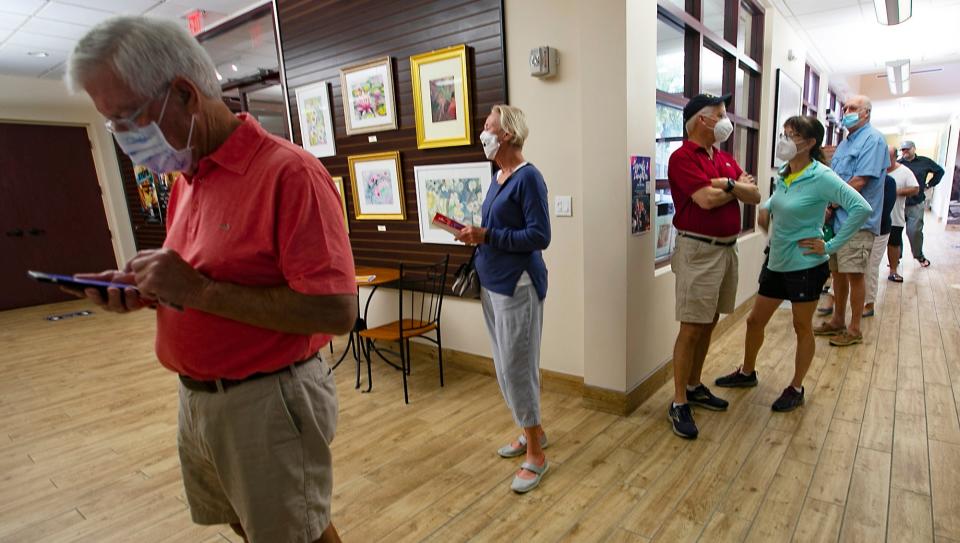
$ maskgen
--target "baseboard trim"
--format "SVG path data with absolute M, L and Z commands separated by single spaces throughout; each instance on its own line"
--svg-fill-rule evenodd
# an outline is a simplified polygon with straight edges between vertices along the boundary
M 585 384 L 582 377 L 549 370 L 541 369 L 541 385 L 544 390 L 563 393 L 575 397 L 582 398 L 583 406 L 593 410 L 624 416 L 628 416 L 653 395 L 662 386 L 673 379 L 673 362 L 672 358 L 638 383 L 628 392 L 615 391 Z M 462 370 L 496 377 L 492 358 L 445 348 L 444 353 L 444 363 Z M 754 295 L 738 306 L 733 313 L 729 315 L 718 323 L 712 336 L 712 343 L 732 329 L 733 324 L 749 312 L 755 299 Z M 435 358 L 437 353 L 437 346 L 412 341 L 411 350 L 416 353 Z

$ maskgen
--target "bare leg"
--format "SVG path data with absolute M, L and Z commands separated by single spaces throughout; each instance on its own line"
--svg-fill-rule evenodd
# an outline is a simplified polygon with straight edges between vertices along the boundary
M 745 337 L 745 346 L 742 373 L 749 374 L 755 371 L 757 357 L 764 341 L 764 333 L 765 327 L 780 304 L 782 300 L 757 295 L 754 305 L 747 319 L 747 331 Z
M 797 388 L 801 388 L 803 379 L 808 371 L 815 353 L 815 340 L 812 329 L 813 314 L 816 308 L 816 302 L 792 303 L 793 319 L 793 324 L 797 338 L 797 345 L 795 359 L 795 372 L 791 385 Z
M 690 378 L 697 347 L 701 333 L 708 324 L 688 323 L 681 322 L 675 345 L 673 356 L 675 393 L 674 402 L 678 404 L 686 404 L 686 386 Z
M 901 256 L 901 247 L 889 245 L 887 249 L 888 259 L 891 274 L 898 274 L 898 270 Z
M 861 333 L 861 320 L 863 311 L 866 292 L 865 278 L 864 274 L 852 273 L 846 274 L 848 278 L 851 315 L 851 320 L 847 330 L 852 334 L 857 335 Z
M 832 327 L 837 328 L 844 327 L 846 323 L 845 318 L 849 288 L 849 282 L 848 278 L 849 274 L 834 272 L 833 277 L 834 300 L 835 298 L 833 318 L 830 322 Z M 861 302 L 860 309 L 862 314 L 862 303 L 863 298 L 861 296 Z M 861 275 L 861 285 L 862 283 L 862 273 Z
M 523 428 L 524 435 L 527 442 L 527 449 L 525 461 L 541 467 L 546 460 L 545 455 L 540 443 L 540 436 L 545 435 L 541 425 Z M 521 468 L 517 474 L 520 478 L 529 480 L 536 478 L 536 474 Z
M 704 363 L 708 352 L 713 331 L 719 318 L 719 314 L 715 314 L 713 322 L 707 325 L 705 325 L 697 342 L 693 361 L 687 383 L 690 386 L 695 387 L 701 385 L 701 376 Z

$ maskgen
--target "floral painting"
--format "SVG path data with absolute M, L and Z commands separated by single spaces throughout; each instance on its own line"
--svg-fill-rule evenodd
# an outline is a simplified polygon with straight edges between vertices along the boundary
M 330 157 L 336 154 L 334 133 L 328 87 L 327 82 L 322 82 L 295 89 L 296 94 L 300 127 L 301 143 L 306 150 L 318 158 Z
M 457 119 L 456 87 L 454 78 L 444 78 L 429 81 L 430 93 L 430 98 L 432 117 L 433 122 L 453 121 Z
M 359 65 L 341 69 L 341 89 L 347 133 L 352 135 L 377 131 L 396 129 L 397 125 L 393 90 L 392 61 L 389 56 Z
M 357 220 L 402 220 L 406 218 L 399 151 L 351 156 L 347 157 L 353 190 L 354 215 Z
M 462 224 L 470 226 L 482 226 L 482 207 L 484 199 L 492 181 L 491 166 L 489 162 L 467 163 L 424 166 L 418 166 L 414 168 L 416 183 L 421 242 L 430 243 L 458 244 L 450 233 L 434 225 L 432 220 L 435 215 L 439 213 Z
M 387 170 L 375 170 L 363 172 L 363 182 L 365 203 L 373 205 L 391 205 L 394 203 L 391 172 Z

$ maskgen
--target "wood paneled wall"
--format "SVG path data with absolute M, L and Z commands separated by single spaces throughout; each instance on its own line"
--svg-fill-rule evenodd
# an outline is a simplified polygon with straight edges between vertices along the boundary
M 429 263 L 451 254 L 451 273 L 470 257 L 470 249 L 455 245 L 420 244 L 413 166 L 485 160 L 478 137 L 492 105 L 507 102 L 502 0 L 278 0 L 280 33 L 296 142 L 301 143 L 295 92 L 296 88 L 322 81 L 330 82 L 337 156 L 320 159 L 332 176 L 343 176 L 350 220 L 351 242 L 357 264 L 396 267 L 400 262 Z M 409 56 L 465 43 L 468 48 L 473 146 L 417 150 Z M 370 144 L 367 134 L 346 136 L 339 73 L 340 68 L 383 56 L 392 56 L 398 123 L 398 130 L 374 133 L 379 141 Z M 347 156 L 386 151 L 400 151 L 407 221 L 356 221 L 355 217 Z M 378 225 L 386 225 L 386 232 L 378 232 Z

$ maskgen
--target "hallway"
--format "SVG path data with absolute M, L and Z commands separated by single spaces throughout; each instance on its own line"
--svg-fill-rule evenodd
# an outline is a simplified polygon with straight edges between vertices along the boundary
M 759 360 L 759 388 L 721 392 L 732 404 L 728 413 L 696 412 L 701 438 L 689 443 L 673 436 L 664 413 L 673 385 L 665 386 L 628 418 L 586 410 L 564 394 L 546 391 L 543 400 L 552 469 L 540 489 L 520 497 L 507 488 L 516 462 L 499 459 L 493 451 L 516 433 L 493 378 L 449 368 L 444 390 L 437 386 L 436 361 L 416 359 L 411 384 L 411 406 L 403 407 L 399 375 L 376 365 L 372 395 L 353 390 L 353 368 L 346 364 L 337 371 L 341 410 L 335 453 L 334 521 L 346 541 L 776 541 L 960 541 L 960 232 L 945 232 L 932 218 L 927 222 L 929 269 L 906 262 L 903 285 L 882 281 L 877 316 L 865 321 L 866 343 L 847 349 L 830 348 L 822 337 L 806 385 L 807 405 L 791 414 L 773 414 L 768 407 L 791 376 L 794 343 L 789 310 L 777 311 Z M 0 384 L 0 532 L 1 542 L 58 541 L 239 541 L 227 527 L 192 526 L 185 506 L 176 451 L 176 380 L 153 360 L 153 325 L 150 311 L 124 317 L 102 313 L 48 323 L 42 316 L 79 310 L 83 304 L 72 303 L 0 313 L 0 366 L 5 377 Z M 705 373 L 708 381 L 738 365 L 743 347 L 743 318 L 713 345 Z

